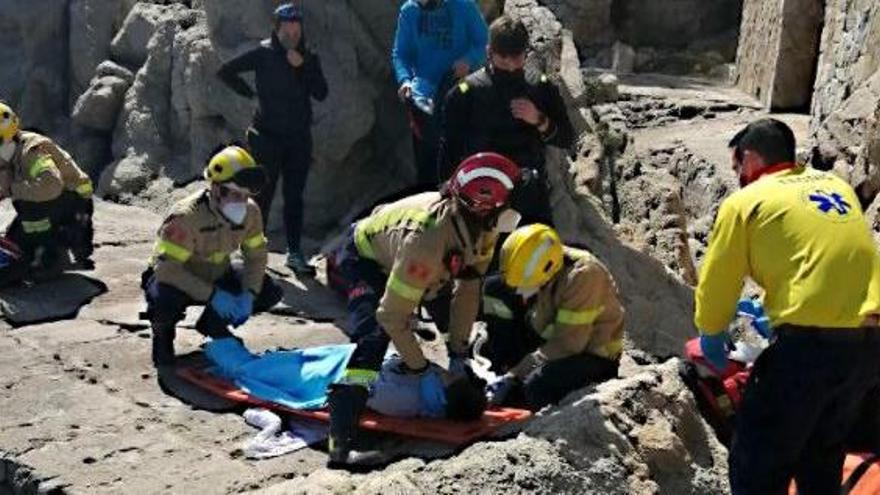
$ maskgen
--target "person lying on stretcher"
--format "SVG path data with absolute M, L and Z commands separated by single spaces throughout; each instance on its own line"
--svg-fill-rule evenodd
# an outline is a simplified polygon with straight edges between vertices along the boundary
M 326 403 L 328 387 L 337 381 L 345 369 L 354 349 L 354 345 L 332 345 L 285 351 L 269 351 L 260 355 L 252 354 L 236 337 L 210 341 L 205 347 L 205 354 L 215 366 L 211 373 L 234 382 L 255 397 L 296 409 L 314 409 L 323 407 Z M 383 415 L 402 417 L 443 418 L 458 421 L 479 420 L 488 405 L 484 393 L 485 382 L 468 369 L 462 373 L 453 374 L 432 362 L 428 371 L 417 376 L 407 371 L 401 357 L 389 351 L 385 356 L 378 378 L 370 388 L 367 407 Z

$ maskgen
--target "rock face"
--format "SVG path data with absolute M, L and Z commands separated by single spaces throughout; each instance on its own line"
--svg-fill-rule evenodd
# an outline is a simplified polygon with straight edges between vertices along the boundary
M 99 131 L 112 131 L 116 124 L 116 120 L 124 100 L 126 92 L 133 82 L 134 76 L 130 71 L 107 60 L 98 67 L 95 77 L 90 83 L 89 87 L 78 99 L 70 116 L 76 124 Z
M 553 408 L 537 418 L 514 440 L 473 445 L 453 459 L 425 463 L 411 459 L 394 465 L 383 472 L 364 476 L 320 470 L 303 479 L 292 480 L 258 492 L 264 495 L 288 493 L 354 493 L 360 495 L 395 493 L 506 493 L 510 492 L 608 494 L 677 494 L 728 493 L 726 452 L 697 413 L 693 398 L 677 375 L 678 361 L 673 361 L 647 368 L 635 376 L 601 385 L 594 391 L 574 393 L 559 408 Z
M 67 113 L 68 104 L 67 87 L 67 9 L 66 2 L 54 0 L 39 0 L 27 3 L 27 8 L 22 8 L 22 4 L 15 0 L 2 0 L 0 4 L 0 47 L 0 59 L 7 61 L 0 68 L 0 98 L 10 102 L 22 116 L 26 116 L 25 125 L 49 131 L 58 128 L 56 120 Z
M 819 52 L 819 41 L 823 23 L 824 4 L 823 0 L 786 0 L 782 1 L 746 0 L 744 10 L 737 59 L 737 83 L 739 87 L 762 101 L 766 107 L 776 110 L 803 110 L 809 107 L 812 94 L 812 80 Z
M 681 73 L 697 72 L 708 73 L 713 66 L 734 60 L 737 30 L 742 0 L 675 0 L 660 2 L 648 0 L 549 0 L 544 3 L 573 34 L 574 40 L 587 64 L 592 66 L 611 67 L 616 53 L 615 44 L 621 43 L 632 51 L 631 69 L 640 72 L 655 71 Z
M 813 128 L 817 128 L 852 95 L 870 79 L 880 68 L 880 56 L 875 48 L 880 44 L 880 4 L 870 0 L 831 0 L 826 2 L 824 28 L 821 40 L 821 49 L 815 83 L 815 93 L 812 106 Z

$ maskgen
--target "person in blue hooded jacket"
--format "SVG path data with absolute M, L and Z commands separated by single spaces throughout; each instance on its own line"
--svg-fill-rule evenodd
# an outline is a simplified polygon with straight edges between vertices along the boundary
M 438 182 L 437 171 L 437 158 L 440 134 L 438 115 L 441 109 L 435 108 L 434 101 L 457 81 L 485 64 L 488 39 L 488 27 L 476 3 L 472 0 L 408 0 L 401 6 L 392 55 L 392 61 L 399 86 L 398 94 L 407 104 L 412 132 L 419 185 L 436 186 Z

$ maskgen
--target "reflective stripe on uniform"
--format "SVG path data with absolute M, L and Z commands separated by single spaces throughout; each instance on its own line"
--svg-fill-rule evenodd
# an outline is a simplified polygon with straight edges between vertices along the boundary
M 618 339 L 607 343 L 596 353 L 603 357 L 610 359 L 617 359 L 622 352 L 623 348 L 623 343 L 622 339 Z
M 502 300 L 488 296 L 484 296 L 483 301 L 485 314 L 495 316 L 502 319 L 511 320 L 514 318 L 513 312 Z
M 361 222 L 355 227 L 355 243 L 359 254 L 363 257 L 370 259 L 375 259 L 375 254 L 370 241 Z
M 25 233 L 30 234 L 42 233 L 47 232 L 51 230 L 52 226 L 50 219 L 44 217 L 44 219 L 33 221 L 21 221 L 22 227 Z
M 557 323 L 567 325 L 588 325 L 593 323 L 603 311 L 605 307 L 598 307 L 600 308 L 580 311 L 576 311 L 561 309 L 558 310 L 556 320 Z
M 469 91 L 469 84 L 466 82 L 461 82 L 458 86 L 459 91 L 463 94 Z
M 210 255 L 207 259 L 208 262 L 215 264 L 224 264 L 227 260 L 229 255 L 230 254 L 222 251 L 216 251 Z
M 261 248 L 267 244 L 267 239 L 263 233 L 259 233 L 244 240 L 242 244 L 245 248 L 250 250 L 255 249 Z
M 370 240 L 372 236 L 384 231 L 390 227 L 404 224 L 419 228 L 427 228 L 433 225 L 436 219 L 432 213 L 418 209 L 393 208 L 379 213 L 360 221 L 355 228 L 355 243 L 361 256 L 371 259 L 375 259 L 375 254 Z
M 404 282 L 395 275 L 392 274 L 387 283 L 387 288 L 401 297 L 410 301 L 416 302 L 420 301 L 425 291 L 425 289 L 414 287 Z
M 347 369 L 338 381 L 339 384 L 350 385 L 356 385 L 366 387 L 370 387 L 378 378 L 379 374 L 377 371 L 368 369 Z
M 51 170 L 55 167 L 55 163 L 52 158 L 46 155 L 42 155 L 35 159 L 30 165 L 28 169 L 28 173 L 31 178 L 35 178 L 47 171 Z
M 192 252 L 183 247 L 166 240 L 161 240 L 157 242 L 156 251 L 159 255 L 165 255 L 181 263 L 185 263 L 192 257 Z
M 85 198 L 90 197 L 93 193 L 93 185 L 91 181 L 83 183 L 76 187 L 75 192 L 81 196 Z

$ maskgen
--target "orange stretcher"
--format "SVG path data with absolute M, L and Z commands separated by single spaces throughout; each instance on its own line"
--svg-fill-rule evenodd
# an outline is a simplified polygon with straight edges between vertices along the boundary
M 506 425 L 524 421 L 531 416 L 531 411 L 511 408 L 493 408 L 486 411 L 481 419 L 469 422 L 463 422 L 440 419 L 412 418 L 401 418 L 382 415 L 368 410 L 362 416 L 360 425 L 363 429 L 425 439 L 453 445 L 463 445 L 487 436 Z M 231 382 L 215 376 L 202 369 L 195 367 L 184 367 L 177 370 L 177 374 L 188 381 L 210 392 L 230 401 L 266 408 L 308 419 L 329 422 L 329 413 L 328 409 L 314 410 L 298 410 L 254 397 Z

